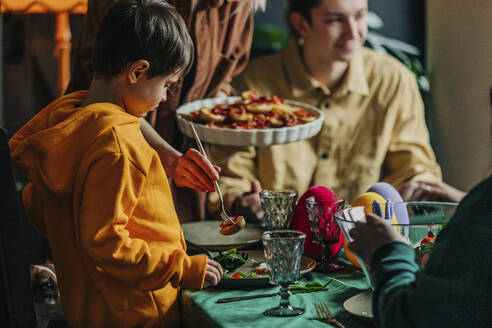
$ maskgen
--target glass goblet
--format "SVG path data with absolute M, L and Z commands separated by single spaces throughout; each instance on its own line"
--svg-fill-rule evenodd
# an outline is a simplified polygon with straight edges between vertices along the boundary
M 289 228 L 295 209 L 297 197 L 297 193 L 295 191 L 286 189 L 270 190 L 264 190 L 260 191 L 260 198 L 264 214 L 263 221 L 266 229 L 270 230 L 285 229 Z
M 289 284 L 297 282 L 300 275 L 300 268 L 302 255 L 304 250 L 305 233 L 294 230 L 277 230 L 275 231 L 267 231 L 263 233 L 262 238 L 266 262 L 269 271 L 270 279 L 270 283 L 280 285 L 280 289 L 279 293 L 280 299 L 280 303 L 278 307 L 273 308 L 266 310 L 263 314 L 267 316 L 295 316 L 303 313 L 304 309 L 290 306 L 289 298 L 292 294 L 288 288 Z
M 330 261 L 331 254 L 330 245 L 340 242 L 340 229 L 334 218 L 334 214 L 339 210 L 343 209 L 345 201 L 342 197 L 336 196 L 336 198 L 332 200 L 316 200 L 315 197 L 310 197 L 306 199 L 306 206 L 310 224 L 314 244 L 315 243 L 320 244 L 321 248 L 321 259 L 315 270 L 319 272 L 334 272 L 342 270 L 343 266 L 335 264 Z
M 366 222 L 366 212 L 372 212 L 377 214 L 394 227 L 397 232 L 415 249 L 416 261 L 422 268 L 430 255 L 435 244 L 434 242 L 436 237 L 449 221 L 454 214 L 458 204 L 452 203 L 419 201 L 413 202 L 391 202 L 387 201 L 379 203 L 375 202 L 370 205 L 371 211 L 363 206 L 349 207 L 339 211 L 335 214 L 335 218 L 341 229 L 345 237 L 350 242 L 354 241 L 349 232 L 355 227 L 355 222 Z M 368 283 L 372 290 L 374 290 L 374 284 L 372 271 L 368 263 L 364 263 L 358 256 L 354 254 L 364 273 Z M 379 210 L 373 210 L 379 208 Z

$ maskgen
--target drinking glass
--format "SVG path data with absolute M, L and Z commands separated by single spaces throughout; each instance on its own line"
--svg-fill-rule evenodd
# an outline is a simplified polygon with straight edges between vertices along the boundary
M 264 213 L 264 217 L 263 221 L 267 230 L 284 229 L 289 229 L 295 208 L 297 198 L 297 194 L 295 191 L 286 189 L 279 189 L 277 190 L 262 190 L 260 193 L 260 199 Z
M 274 231 L 267 231 L 263 233 L 262 238 L 266 262 L 269 271 L 270 279 L 270 283 L 280 285 L 280 289 L 279 293 L 280 299 L 280 303 L 278 307 L 273 308 L 266 310 L 263 314 L 267 316 L 295 316 L 303 313 L 304 309 L 290 306 L 289 302 L 289 298 L 292 294 L 288 288 L 289 284 L 297 282 L 300 275 L 301 260 L 304 249 L 305 233 L 294 230 L 276 230 Z
M 319 272 L 334 272 L 342 270 L 343 266 L 330 262 L 331 251 L 329 246 L 340 241 L 340 227 L 335 223 L 334 214 L 339 210 L 344 208 L 345 201 L 342 197 L 336 196 L 336 198 L 332 200 L 316 200 L 315 197 L 310 197 L 305 200 L 314 243 L 320 244 L 321 248 L 321 260 L 317 265 L 315 270 Z
M 354 240 L 350 235 L 350 230 L 355 226 L 355 222 L 366 222 L 366 212 L 375 212 L 395 228 L 398 233 L 402 235 L 409 245 L 415 249 L 416 261 L 422 268 L 424 266 L 434 245 L 434 242 L 438 234 L 444 227 L 450 219 L 456 210 L 457 204 L 453 203 L 433 202 L 393 202 L 387 201 L 381 204 L 377 202 L 372 204 L 372 211 L 362 206 L 350 207 L 339 211 L 335 214 L 335 218 L 345 237 L 350 242 Z M 365 275 L 369 286 L 374 290 L 374 284 L 371 269 L 367 263 L 364 263 L 356 254 L 356 257 Z

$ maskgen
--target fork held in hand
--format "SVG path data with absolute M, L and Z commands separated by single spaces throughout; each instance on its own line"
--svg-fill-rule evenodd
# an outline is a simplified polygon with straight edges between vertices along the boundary
M 315 306 L 316 312 L 318 317 L 320 321 L 327 323 L 334 324 L 336 327 L 341 328 L 345 328 L 339 321 L 334 318 L 331 312 L 328 307 L 325 303 L 316 303 Z
M 224 205 L 222 194 L 217 181 L 213 181 L 216 188 L 216 190 L 219 196 L 221 207 L 221 211 L 220 216 L 223 221 L 234 224 L 234 222 L 228 215 L 225 210 Z M 208 159 L 205 151 L 202 145 L 196 130 L 193 123 L 190 122 L 194 136 L 196 142 L 202 155 L 206 158 Z

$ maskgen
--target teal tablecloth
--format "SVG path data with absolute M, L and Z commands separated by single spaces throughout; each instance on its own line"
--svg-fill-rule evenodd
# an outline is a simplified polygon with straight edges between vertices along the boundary
M 290 299 L 291 305 L 305 309 L 304 314 L 298 316 L 281 318 L 264 316 L 263 312 L 269 308 L 276 307 L 279 302 L 279 297 L 262 298 L 219 304 L 215 303 L 217 299 L 277 292 L 279 287 L 274 286 L 254 289 L 225 289 L 216 287 L 203 290 L 184 290 L 181 294 L 182 318 L 185 327 L 279 327 L 285 328 L 292 327 L 329 327 L 329 325 L 316 320 L 317 316 L 314 306 L 315 303 L 323 302 L 327 304 L 333 314 L 346 328 L 355 327 L 372 327 L 371 323 L 353 316 L 343 308 L 343 302 L 349 298 L 369 288 L 362 272 L 356 269 L 342 257 L 338 262 L 342 262 L 347 266 L 344 270 L 335 274 L 309 273 L 302 278 L 300 283 L 316 280 L 323 284 L 333 277 L 345 283 L 346 288 L 335 282 L 330 283 L 327 291 L 308 293 L 294 294 Z

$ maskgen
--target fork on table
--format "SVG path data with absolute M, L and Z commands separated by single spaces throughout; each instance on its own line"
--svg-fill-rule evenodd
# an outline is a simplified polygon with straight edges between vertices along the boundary
M 214 184 L 219 197 L 221 208 L 220 218 L 224 221 L 228 223 L 232 224 L 236 223 L 229 217 L 225 210 L 223 198 L 219 185 L 217 181 L 214 181 Z M 195 140 L 199 148 L 200 153 L 207 159 L 207 156 L 199 137 L 197 132 L 193 123 L 190 123 Z
M 345 328 L 339 321 L 335 319 L 327 305 L 324 303 L 316 303 L 315 306 L 316 312 L 319 320 L 323 322 L 332 324 L 339 328 Z

